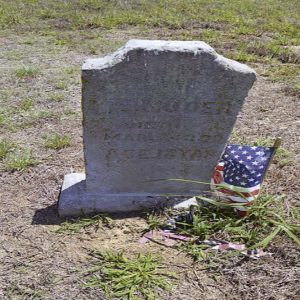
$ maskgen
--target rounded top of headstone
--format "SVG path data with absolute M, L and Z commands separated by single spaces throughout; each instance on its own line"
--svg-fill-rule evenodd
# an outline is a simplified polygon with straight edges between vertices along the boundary
M 154 40 L 146 40 L 132 39 L 127 42 L 125 46 L 128 50 L 133 50 L 142 49 L 146 51 L 161 51 L 184 52 L 188 52 L 196 54 L 202 51 L 211 53 L 215 55 L 215 50 L 207 44 L 201 41 L 176 41 Z
M 153 52 L 157 55 L 164 52 L 190 53 L 194 56 L 200 56 L 204 54 L 212 55 L 213 60 L 225 69 L 233 70 L 237 72 L 243 73 L 247 73 L 251 74 L 255 76 L 255 71 L 249 67 L 245 65 L 235 61 L 226 58 L 216 53 L 214 49 L 203 41 L 176 41 L 154 40 L 146 40 L 132 39 L 127 42 L 124 47 L 120 48 L 115 52 L 102 58 L 88 59 L 83 65 L 82 70 L 100 70 L 112 67 L 128 58 L 128 53 L 132 51 L 142 50 L 146 52 Z

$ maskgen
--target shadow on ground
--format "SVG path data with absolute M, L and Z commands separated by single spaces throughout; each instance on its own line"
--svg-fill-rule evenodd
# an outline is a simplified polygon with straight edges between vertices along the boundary
M 68 220 L 80 217 L 91 217 L 98 214 L 103 214 L 101 213 L 94 213 L 86 215 L 70 217 L 60 217 L 58 214 L 58 207 L 57 203 L 41 209 L 36 210 L 32 219 L 31 225 L 59 225 L 65 221 Z M 150 213 L 158 214 L 162 212 L 163 209 L 158 209 L 158 208 L 154 210 L 130 212 L 118 213 L 109 213 L 111 214 L 104 213 L 104 214 L 115 220 L 119 220 L 133 218 L 138 218 L 136 217 L 144 218 Z
M 65 218 L 59 217 L 57 207 L 57 203 L 56 203 L 44 208 L 36 210 L 32 219 L 32 221 L 31 225 L 58 225 L 65 221 Z

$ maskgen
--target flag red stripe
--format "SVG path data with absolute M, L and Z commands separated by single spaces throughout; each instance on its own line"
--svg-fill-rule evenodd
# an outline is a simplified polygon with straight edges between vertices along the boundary
M 219 171 L 223 171 L 224 170 L 224 166 L 223 165 L 220 165 L 216 166 L 215 170 Z

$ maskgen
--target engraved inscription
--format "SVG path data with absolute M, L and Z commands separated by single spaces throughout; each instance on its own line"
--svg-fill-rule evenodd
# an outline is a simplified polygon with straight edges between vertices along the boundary
M 232 102 L 218 101 L 202 101 L 198 100 L 186 102 L 181 100 L 161 101 L 147 101 L 145 99 L 137 101 L 132 100 L 128 101 L 123 101 L 111 103 L 110 107 L 106 108 L 106 110 L 99 109 L 96 115 L 120 115 L 130 113 L 130 114 L 139 113 L 190 113 L 196 113 L 200 115 L 214 115 L 227 114 L 231 113 L 232 108 Z
M 105 156 L 107 161 L 120 161 L 136 159 L 151 160 L 151 159 L 156 160 L 177 160 L 192 161 L 196 161 L 212 157 L 217 154 L 214 150 L 206 148 L 198 149 L 176 149 L 172 148 L 168 149 L 122 149 L 112 148 L 107 151 Z
M 162 135 L 165 141 L 174 141 L 179 140 L 187 142 L 196 142 L 207 143 L 214 142 L 217 140 L 222 138 L 222 134 L 207 134 L 209 133 L 195 135 L 197 134 L 191 133 L 181 134 L 177 132 L 159 132 L 155 130 L 139 132 L 130 131 L 126 132 L 114 132 L 110 131 L 105 131 L 104 136 L 104 141 L 137 142 L 161 142 Z
M 211 173 L 219 158 L 249 89 L 255 78 L 254 72 L 236 63 L 217 55 L 211 48 L 200 42 L 144 41 L 132 41 L 119 52 L 105 58 L 91 60 L 83 70 L 83 136 L 86 167 L 86 190 L 90 193 L 119 195 L 123 193 L 137 195 L 155 195 L 169 193 L 179 195 L 192 194 L 208 188 L 186 183 L 181 185 L 172 182 L 147 183 L 147 179 L 168 178 L 186 178 L 209 182 Z M 103 200 L 99 196 L 99 203 Z M 146 204 L 148 199 L 144 199 Z

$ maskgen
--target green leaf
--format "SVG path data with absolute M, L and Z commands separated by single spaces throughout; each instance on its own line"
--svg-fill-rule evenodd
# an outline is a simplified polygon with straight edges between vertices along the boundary
M 281 226 L 278 226 L 272 233 L 268 235 L 265 239 L 258 243 L 252 246 L 250 249 L 260 248 L 260 247 L 264 248 L 268 247 L 267 246 L 276 236 L 282 229 Z
M 299 247 L 300 245 L 300 239 L 291 231 L 287 228 L 286 227 L 282 227 L 282 230 L 285 231 L 288 236 L 298 244 Z

